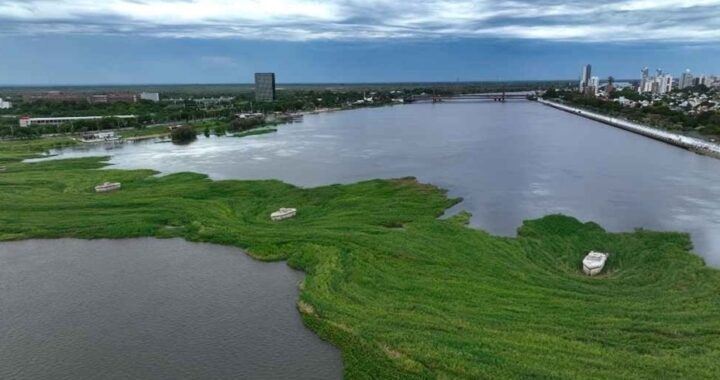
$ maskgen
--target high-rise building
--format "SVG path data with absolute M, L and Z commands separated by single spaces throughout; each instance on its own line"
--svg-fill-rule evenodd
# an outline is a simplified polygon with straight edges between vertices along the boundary
M 255 95 L 256 101 L 275 101 L 275 73 L 255 73 Z
M 638 90 L 639 93 L 649 93 L 654 92 L 653 90 L 653 86 L 656 82 L 656 78 L 651 76 L 646 76 L 643 81 L 642 79 Z
M 638 93 L 651 93 L 655 95 L 662 95 L 671 92 L 673 87 L 673 77 L 669 74 L 663 74 L 662 69 L 656 69 L 656 76 L 653 77 L 649 76 L 649 71 L 646 67 L 641 70 L 642 77 L 638 89 Z
M 698 84 L 708 86 L 708 78 L 705 74 L 701 74 L 701 75 L 697 77 Z
M 638 90 L 639 93 L 648 92 L 646 89 L 648 85 L 649 77 L 649 71 L 648 67 L 644 67 L 641 71 L 641 80 L 639 85 Z
M 704 84 L 709 87 L 720 87 L 720 78 L 717 77 L 713 75 L 708 75 L 710 76 L 706 76 L 703 84 Z
M 598 76 L 592 76 L 589 81 L 587 91 L 588 94 L 597 95 L 598 92 L 600 87 L 600 81 Z
M 660 74 L 655 79 L 656 86 L 653 87 L 653 93 L 655 94 L 662 95 L 668 93 L 672 91 L 673 79 L 670 74 Z
M 591 64 L 587 64 L 582 67 L 580 82 L 579 85 L 579 91 L 582 93 L 586 93 L 589 83 L 591 76 Z
M 688 68 L 686 71 L 682 73 L 679 82 L 679 89 L 682 89 L 693 86 L 693 76 Z

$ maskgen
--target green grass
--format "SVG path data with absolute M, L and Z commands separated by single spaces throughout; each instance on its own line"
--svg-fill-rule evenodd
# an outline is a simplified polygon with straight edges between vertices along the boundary
M 152 136 L 169 135 L 170 133 L 168 126 L 164 125 L 159 125 L 161 126 L 156 126 L 139 129 L 131 129 L 119 131 L 119 135 L 124 138 L 141 137 Z
M 51 138 L 21 140 L 0 140 L 0 165 L 8 163 L 16 162 L 23 158 L 32 157 L 38 153 L 52 149 L 74 145 L 78 142 L 69 137 L 53 137 Z
M 302 189 L 277 181 L 213 181 L 201 174 L 183 173 L 155 178 L 152 171 L 123 171 L 104 168 L 103 158 L 85 158 L 27 164 L 17 162 L 30 149 L 1 147 L 6 160 L 16 159 L 0 177 L 0 240 L 71 237 L 80 238 L 175 237 L 240 247 L 261 260 L 283 260 L 306 272 L 298 305 L 306 325 L 342 350 L 346 379 L 466 378 L 477 379 L 519 378 L 568 379 L 581 378 L 720 379 L 720 271 L 706 267 L 700 258 L 689 253 L 691 243 L 687 234 L 638 231 L 631 233 L 606 233 L 600 226 L 557 214 L 522 224 L 516 238 L 498 237 L 467 227 L 467 212 L 445 221 L 436 217 L 457 202 L 436 187 L 420 184 L 410 178 Z M 605 273 L 591 279 L 581 274 L 580 259 L 591 249 L 611 252 Z M 283 206 L 299 208 L 297 218 L 273 223 L 268 214 Z M 105 181 L 122 181 L 122 191 L 96 195 L 92 186 Z
M 267 127 L 261 127 L 257 128 L 254 128 L 246 131 L 235 133 L 231 136 L 236 137 L 244 137 L 248 136 L 265 134 L 277 132 L 277 128 Z
M 140 129 L 130 129 L 119 131 L 119 135 L 124 138 L 156 136 L 170 136 L 170 131 L 167 125 L 159 125 L 157 126 L 148 127 Z M 212 129 L 219 126 L 228 126 L 227 122 L 216 120 L 209 120 L 207 121 L 194 122 L 190 124 L 197 133 L 202 133 L 205 127 Z M 183 124 L 181 121 L 175 124 Z

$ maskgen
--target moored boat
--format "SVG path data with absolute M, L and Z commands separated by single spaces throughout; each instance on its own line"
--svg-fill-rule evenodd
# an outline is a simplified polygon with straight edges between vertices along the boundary
M 81 142 L 86 143 L 95 143 L 112 142 L 116 142 L 121 141 L 121 137 L 115 135 L 115 132 L 111 131 L 109 132 L 104 132 L 86 133 L 80 140 Z
M 95 191 L 98 192 L 108 192 L 117 190 L 121 188 L 121 184 L 118 182 L 112 182 L 114 183 L 108 182 L 106 182 L 100 185 L 96 186 L 95 187 Z
M 583 272 L 590 276 L 594 276 L 602 271 L 606 262 L 608 255 L 607 253 L 596 252 L 594 251 L 590 251 L 583 260 Z
M 280 208 L 279 210 L 274 212 L 270 215 L 272 220 L 277 221 L 286 219 L 294 217 L 298 211 L 294 208 Z

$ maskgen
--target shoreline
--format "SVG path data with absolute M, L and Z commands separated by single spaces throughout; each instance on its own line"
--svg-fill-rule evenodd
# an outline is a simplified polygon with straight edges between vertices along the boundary
M 142 237 L 173 238 L 238 247 L 252 257 L 265 261 L 286 261 L 290 267 L 305 272 L 296 306 L 305 326 L 342 351 L 344 378 L 434 378 L 449 372 L 459 378 L 502 377 L 532 373 L 547 377 L 567 377 L 590 371 L 598 378 L 634 378 L 647 373 L 675 373 L 682 378 L 718 378 L 715 363 L 720 341 L 707 338 L 720 330 L 715 316 L 720 315 L 720 272 L 692 253 L 690 236 L 686 233 L 643 231 L 609 233 L 599 225 L 556 214 L 522 222 L 515 238 L 498 236 L 468 226 L 468 212 L 443 219 L 437 217 L 460 201 L 435 185 L 423 184 L 412 178 L 376 180 L 303 189 L 277 180 L 210 180 L 205 174 L 185 172 L 159 177 L 153 170 L 120 170 L 110 167 L 102 156 L 27 164 L 19 161 L 43 147 L 35 144 L 8 157 L 9 171 L 0 175 L 8 190 L 0 193 L 0 218 L 13 221 L 0 228 L 0 240 L 52 238 L 108 239 Z M 579 264 L 588 247 L 613 253 L 603 275 L 591 278 L 582 274 Z M 269 213 L 285 205 L 299 208 L 297 217 L 281 222 L 271 221 Z M 113 193 L 95 194 L 92 186 L 109 180 L 122 182 L 123 188 Z M 603 333 L 588 341 L 595 331 L 594 325 L 572 321 L 603 321 Z M 550 371 L 541 364 L 553 360 L 569 365 Z M 641 339 L 626 343 L 630 323 Z M 643 318 L 628 320 L 628 304 Z M 673 349 L 672 360 L 656 347 Z M 502 359 L 484 363 L 487 354 Z M 677 331 L 687 334 L 678 343 Z
M 557 102 L 541 99 L 537 99 L 538 102 L 547 106 L 596 121 L 637 134 L 700 154 L 720 159 L 720 145 L 710 143 L 700 139 L 661 130 L 647 126 L 631 122 L 618 118 L 607 116 L 594 112 L 575 107 L 568 106 Z

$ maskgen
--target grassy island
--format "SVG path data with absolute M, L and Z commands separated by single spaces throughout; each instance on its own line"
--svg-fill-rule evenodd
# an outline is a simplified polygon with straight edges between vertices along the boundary
M 545 378 L 549 379 L 598 378 L 699 379 L 720 377 L 720 271 L 706 267 L 702 259 L 690 253 L 691 245 L 688 235 L 639 230 L 632 233 L 608 233 L 596 224 L 556 215 L 526 222 L 519 228 L 517 238 L 498 237 L 466 226 L 470 216 L 466 212 L 444 221 L 437 216 L 457 202 L 440 189 L 408 178 L 304 189 L 276 181 L 212 181 L 202 174 L 182 173 L 159 177 L 149 170 L 122 171 L 106 167 L 104 158 L 85 158 L 22 164 L 20 159 L 50 146 L 70 142 L 49 140 L 43 143 L 0 143 L 0 164 L 7 168 L 0 176 L 0 240 L 71 237 L 78 238 L 180 237 L 190 240 L 238 246 L 260 260 L 287 260 L 289 265 L 307 272 L 297 305 L 307 326 L 343 350 L 346 379 Z M 605 273 L 592 279 L 581 274 L 580 260 L 591 249 L 611 252 Z M 268 215 L 280 207 L 298 207 L 296 218 L 273 223 Z M 92 187 L 105 181 L 122 182 L 121 191 L 96 195 Z

